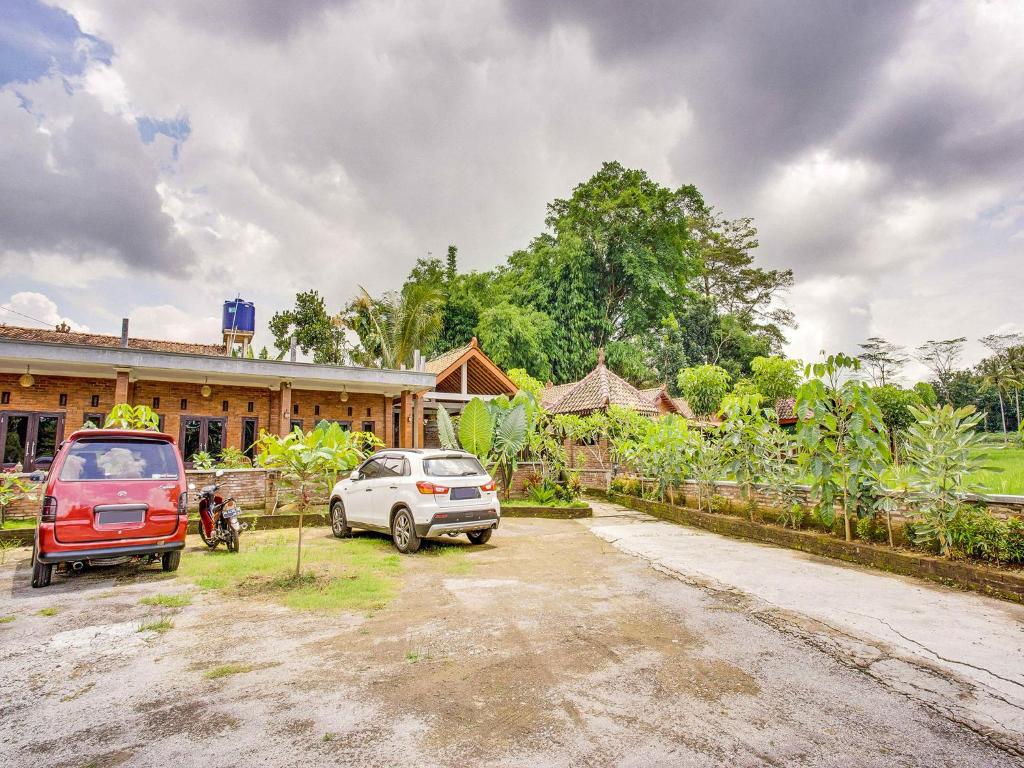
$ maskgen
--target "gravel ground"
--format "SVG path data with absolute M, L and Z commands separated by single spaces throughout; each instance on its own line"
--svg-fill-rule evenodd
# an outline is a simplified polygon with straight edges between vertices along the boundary
M 1020 766 L 1006 741 L 983 735 L 914 693 L 869 673 L 810 632 L 793 631 L 796 624 L 769 620 L 745 595 L 658 570 L 591 532 L 590 527 L 618 523 L 605 516 L 592 522 L 508 519 L 487 546 L 469 548 L 465 558 L 417 556 L 403 558 L 403 587 L 394 602 L 370 615 L 297 613 L 270 603 L 205 592 L 155 571 L 98 570 L 76 578 L 57 577 L 48 590 L 30 590 L 26 551 L 0 565 L 0 616 L 16 616 L 0 628 L 0 766 L 307 766 L 311 765 L 748 766 Z M 192 605 L 171 611 L 138 603 L 146 595 L 193 593 Z M 163 634 L 137 631 L 140 624 L 173 614 L 174 628 Z M 234 663 L 239 673 L 209 680 L 211 669 Z M 950 676 L 951 697 L 971 695 Z M 330 536 L 323 528 L 306 535 Z M 625 514 L 607 507 L 602 515 Z

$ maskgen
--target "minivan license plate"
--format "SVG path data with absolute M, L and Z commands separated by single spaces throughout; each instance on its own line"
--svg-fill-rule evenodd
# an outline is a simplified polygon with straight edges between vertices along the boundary
M 470 487 L 466 488 L 452 488 L 450 494 L 450 500 L 459 500 L 476 499 L 480 498 L 480 493 L 478 488 L 474 487 Z

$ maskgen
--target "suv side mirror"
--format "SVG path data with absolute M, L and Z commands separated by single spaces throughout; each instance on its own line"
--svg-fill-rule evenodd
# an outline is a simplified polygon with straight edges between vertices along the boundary
M 362 475 L 360 471 L 356 470 L 351 472 L 348 478 L 353 481 L 358 481 L 362 479 Z
M 222 469 L 217 469 L 213 475 L 217 478 L 221 478 L 224 474 L 224 470 Z

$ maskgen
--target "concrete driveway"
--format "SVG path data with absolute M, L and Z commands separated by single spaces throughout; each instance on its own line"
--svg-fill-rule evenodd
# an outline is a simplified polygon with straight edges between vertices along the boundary
M 879 572 L 776 547 L 737 540 L 659 520 L 614 504 L 595 504 L 596 519 L 589 523 L 591 531 L 623 552 L 639 557 L 658 571 L 742 605 L 748 615 L 781 632 L 797 637 L 847 666 L 944 716 L 1011 748 L 1024 750 L 1024 606 L 932 585 L 918 580 Z
M 757 595 L 676 564 L 671 569 L 625 553 L 651 540 L 684 542 L 697 534 L 603 505 L 594 521 L 507 520 L 488 546 L 445 543 L 466 550 L 456 558 L 437 551 L 402 558 L 400 593 L 387 607 L 367 614 L 300 613 L 244 595 L 201 591 L 182 579 L 107 569 L 31 591 L 25 552 L 0 568 L 0 616 L 14 616 L 0 630 L 0 766 L 318 766 L 322 765 L 451 766 L 1004 766 L 1021 764 L 1006 729 L 983 735 L 975 722 L 972 679 L 914 659 L 913 654 L 865 634 L 858 649 L 853 630 L 823 628 L 811 615 L 769 605 Z M 757 558 L 788 558 L 790 553 L 731 542 L 712 542 L 679 558 L 714 564 L 729 545 L 754 570 Z M 144 595 L 191 593 L 165 634 L 136 631 L 162 610 L 139 604 Z M 964 600 L 963 610 L 1015 622 L 1020 615 L 1012 606 L 903 582 L 905 590 Z M 903 679 L 902 669 L 930 670 L 933 692 Z M 1021 672 L 1012 660 L 1001 668 L 1009 681 Z M 888 580 L 850 569 L 857 581 Z M 827 567 L 808 561 L 817 580 Z M 273 534 L 256 531 L 247 542 Z M 329 538 L 319 528 L 306 535 Z M 235 674 L 211 675 L 230 666 Z

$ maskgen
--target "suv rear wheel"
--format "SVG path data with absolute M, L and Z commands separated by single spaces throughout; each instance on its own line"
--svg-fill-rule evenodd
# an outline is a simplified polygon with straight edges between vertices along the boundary
M 347 525 L 347 520 L 344 509 L 344 505 L 340 499 L 336 499 L 332 504 L 330 510 L 330 519 L 333 535 L 338 538 L 345 538 L 349 536 L 351 532 L 351 528 Z
M 393 541 L 398 551 L 404 554 L 414 553 L 420 548 L 421 538 L 416 534 L 414 521 L 410 512 L 403 508 L 396 511 L 392 524 L 392 535 Z
M 45 564 L 39 561 L 36 545 L 34 545 L 32 556 L 32 573 L 31 586 L 34 588 L 46 587 L 51 583 L 52 571 L 53 567 L 52 564 Z
M 481 545 L 487 543 L 491 537 L 492 533 L 492 529 L 485 529 L 485 530 L 469 532 L 467 535 L 471 544 L 476 545 Z
M 176 571 L 179 567 L 181 556 L 181 550 L 163 553 L 162 558 L 162 570 L 166 572 Z

